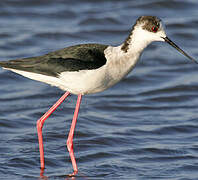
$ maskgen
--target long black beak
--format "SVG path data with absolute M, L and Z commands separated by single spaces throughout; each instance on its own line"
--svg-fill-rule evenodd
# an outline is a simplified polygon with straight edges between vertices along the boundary
M 190 56 L 179 47 L 167 37 L 162 37 L 166 42 L 176 49 L 181 53 L 194 62 L 198 64 L 198 63 L 195 59 Z

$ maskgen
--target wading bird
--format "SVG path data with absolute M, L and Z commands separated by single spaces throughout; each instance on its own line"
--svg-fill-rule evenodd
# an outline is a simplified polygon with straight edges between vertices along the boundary
M 44 149 L 43 144 L 42 129 L 45 121 L 58 106 L 67 98 L 70 93 L 78 96 L 75 110 L 70 130 L 67 141 L 67 146 L 70 156 L 74 171 L 72 175 L 77 174 L 78 170 L 73 149 L 73 136 L 81 101 L 82 95 L 100 92 L 105 90 L 111 87 L 123 79 L 135 66 L 140 57 L 141 54 L 148 44 L 154 41 L 163 41 L 168 43 L 188 58 L 197 63 L 196 61 L 181 49 L 167 37 L 161 20 L 154 16 L 142 16 L 137 19 L 135 24 L 134 24 L 130 33 L 126 40 L 120 45 L 116 47 L 100 44 L 84 44 L 67 47 L 41 56 L 21 59 L 0 62 L 0 66 L 4 68 L 34 80 L 40 81 L 60 88 L 60 89 L 67 92 L 37 121 L 37 127 L 39 144 L 41 169 L 45 168 L 44 159 Z

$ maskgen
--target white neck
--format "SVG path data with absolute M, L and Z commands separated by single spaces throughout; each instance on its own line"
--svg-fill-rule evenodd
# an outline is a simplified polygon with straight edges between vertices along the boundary
M 124 43 L 119 46 L 115 47 L 110 46 L 105 52 L 109 59 L 113 59 L 111 60 L 115 62 L 121 61 L 119 62 L 123 64 L 125 63 L 129 65 L 127 66 L 131 66 L 135 65 L 144 49 L 148 46 L 147 45 L 151 43 L 152 42 L 152 38 L 149 38 L 150 34 L 151 33 L 148 33 L 140 27 L 136 27 L 131 33 Z
M 127 39 L 122 45 L 123 49 L 126 52 L 124 53 L 128 53 L 134 56 L 135 54 L 140 55 L 142 52 L 148 45 L 149 44 L 153 41 L 151 37 L 150 38 L 151 34 L 150 33 L 144 30 L 140 27 L 136 27 L 131 33 Z M 126 47 L 123 47 L 124 46 Z
M 110 66 L 111 72 L 108 73 L 112 74 L 112 78 L 114 77 L 120 79 L 127 75 L 135 66 L 142 52 L 151 41 L 146 37 L 142 36 L 142 35 L 146 34 L 140 31 L 142 30 L 139 29 L 134 29 L 130 36 L 129 36 L 125 42 L 119 46 L 115 47 L 109 46 L 105 51 L 105 55 L 108 61 L 107 62 L 108 66 Z M 123 49 L 123 46 L 126 45 L 125 43 L 127 43 L 127 44 L 126 49 Z M 117 76 L 115 75 L 116 73 L 117 75 Z

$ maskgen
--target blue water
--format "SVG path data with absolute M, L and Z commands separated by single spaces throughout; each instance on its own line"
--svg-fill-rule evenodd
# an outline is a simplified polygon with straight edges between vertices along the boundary
M 131 179 L 146 180 L 150 179 L 193 180 L 198 180 L 198 67 L 167 44 L 160 42 L 150 44 L 143 54 L 136 68 L 121 82 L 114 87 L 102 93 L 83 97 L 74 140 L 74 149 L 79 169 L 79 175 L 72 179 L 82 180 L 89 179 L 93 180 L 106 179 L 120 180 Z M 115 45 L 120 44 L 127 36 L 136 18 L 142 15 L 155 15 L 160 17 L 166 25 L 166 31 L 168 36 L 189 54 L 198 59 L 198 2 L 194 0 L 152 0 L 148 1 L 122 0 L 102 0 L 98 1 L 84 0 L 47 0 L 2 0 L 0 4 L 0 59 L 4 60 L 41 55 L 51 51 L 75 44 L 92 42 Z M 44 174 L 40 177 L 40 167 L 37 134 L 36 129 L 36 122 L 64 92 L 58 89 L 39 82 L 33 81 L 8 71 L 0 69 L 0 175 L 1 179 L 27 180 L 32 179 L 71 179 L 67 175 L 73 171 L 66 145 L 66 141 L 70 126 L 76 101 L 76 96 L 70 96 L 53 114 L 46 122 L 43 129 L 45 152 L 46 168 Z

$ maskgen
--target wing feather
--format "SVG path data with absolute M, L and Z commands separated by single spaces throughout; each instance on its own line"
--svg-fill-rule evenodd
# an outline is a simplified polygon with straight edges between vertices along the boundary
M 27 58 L 0 62 L 0 66 L 6 68 L 20 70 L 30 72 L 47 75 L 50 76 L 58 76 L 61 72 L 70 71 L 88 70 L 100 68 L 101 66 L 105 65 L 107 60 L 106 59 L 104 53 L 104 51 L 107 47 L 107 45 L 95 44 L 85 44 L 81 45 L 72 46 L 56 51 L 55 51 L 42 56 Z

